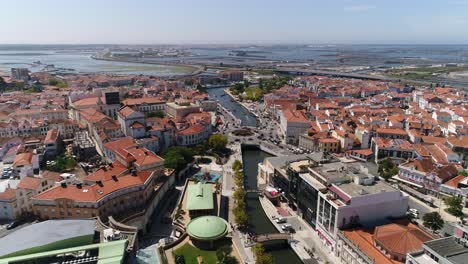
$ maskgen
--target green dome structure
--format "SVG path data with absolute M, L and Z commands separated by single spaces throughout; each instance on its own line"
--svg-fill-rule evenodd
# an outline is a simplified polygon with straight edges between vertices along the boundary
M 186 231 L 191 238 L 201 241 L 213 241 L 225 237 L 228 232 L 228 223 L 223 219 L 219 217 L 215 216 L 202 216 L 194 219 L 189 222 L 186 227 Z

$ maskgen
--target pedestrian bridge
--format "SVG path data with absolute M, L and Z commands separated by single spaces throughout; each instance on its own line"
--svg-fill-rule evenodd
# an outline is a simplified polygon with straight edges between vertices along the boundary
M 271 234 L 263 234 L 255 236 L 251 239 L 255 242 L 261 243 L 262 242 L 278 240 L 288 240 L 292 238 L 291 234 L 287 233 L 275 233 Z

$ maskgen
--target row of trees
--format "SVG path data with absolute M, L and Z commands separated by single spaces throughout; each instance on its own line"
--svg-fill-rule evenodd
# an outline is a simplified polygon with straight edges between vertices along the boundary
M 248 224 L 248 217 L 246 209 L 245 194 L 244 185 L 243 187 L 244 179 L 244 175 L 242 169 L 242 164 L 239 160 L 235 160 L 232 167 L 234 174 L 233 174 L 236 187 L 233 194 L 234 204 L 233 212 L 235 219 L 236 224 L 241 228 L 246 228 Z

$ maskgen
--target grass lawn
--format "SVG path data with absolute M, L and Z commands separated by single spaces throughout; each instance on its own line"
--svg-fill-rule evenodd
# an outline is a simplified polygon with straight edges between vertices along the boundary
M 213 263 L 213 264 L 217 263 L 216 250 L 209 251 L 205 250 L 203 250 L 193 247 L 191 244 L 187 243 L 186 244 L 174 251 L 174 256 L 182 255 L 186 258 L 185 259 L 186 264 L 197 264 L 197 258 L 199 255 L 203 257 L 203 262 L 209 264 Z

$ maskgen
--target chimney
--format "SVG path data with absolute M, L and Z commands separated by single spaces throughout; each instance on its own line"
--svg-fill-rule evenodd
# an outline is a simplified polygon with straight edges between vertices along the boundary
M 144 153 L 147 157 L 148 155 L 148 151 L 145 150 Z
M 110 162 L 109 167 L 112 168 L 114 167 L 112 162 L 111 164 Z
M 105 171 L 107 171 L 107 170 L 106 166 L 104 166 L 101 168 Z
M 66 188 L 67 186 L 66 182 L 61 182 L 61 186 L 62 188 Z
M 103 187 L 103 184 L 101 180 L 97 180 L 99 181 L 95 181 L 97 182 L 95 183 L 101 187 Z
M 76 186 L 79 190 L 80 189 L 82 188 L 82 183 L 77 183 Z
M 137 176 L 137 171 L 136 170 L 132 170 L 131 173 L 132 176 Z
M 115 181 L 119 181 L 118 180 L 116 175 L 112 175 L 112 179 Z

